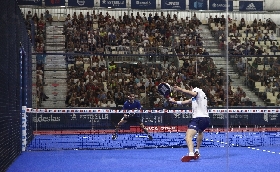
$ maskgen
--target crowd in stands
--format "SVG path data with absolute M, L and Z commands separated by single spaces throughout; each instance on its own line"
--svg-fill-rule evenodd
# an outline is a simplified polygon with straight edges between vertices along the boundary
M 108 12 L 105 14 L 92 12 L 68 14 L 64 23 L 65 46 L 66 52 L 84 53 L 93 55 L 78 55 L 72 58 L 74 65 L 68 69 L 68 89 L 65 103 L 69 107 L 120 107 L 124 102 L 128 92 L 133 91 L 145 107 L 164 107 L 175 106 L 158 95 L 156 87 L 161 82 L 167 82 L 172 85 L 177 84 L 184 88 L 190 79 L 199 79 L 203 83 L 203 87 L 209 100 L 209 106 L 225 106 L 225 99 L 229 99 L 229 106 L 256 106 L 241 88 L 229 88 L 226 94 L 226 81 L 231 81 L 225 74 L 223 69 L 217 69 L 214 60 L 203 46 L 203 38 L 200 34 L 199 26 L 201 23 L 194 13 L 193 17 L 179 18 L 174 14 L 165 16 L 163 12 L 153 15 L 138 12 L 135 17 L 132 12 L 130 15 L 125 13 L 121 16 L 111 16 Z M 275 23 L 271 20 L 262 21 L 256 19 L 251 23 L 242 19 L 238 22 L 229 18 L 222 17 L 209 18 L 208 23 L 213 35 L 223 51 L 228 51 L 230 55 L 238 55 L 229 57 L 231 64 L 240 76 L 246 76 L 245 84 L 254 91 L 256 91 L 255 82 L 260 81 L 266 89 L 279 97 L 279 71 L 280 57 L 256 57 L 260 55 L 275 55 L 280 48 L 275 33 Z M 124 68 L 124 64 L 104 61 L 105 46 L 115 46 L 119 47 L 130 46 L 142 47 L 146 50 L 151 50 L 156 54 L 163 57 L 161 65 L 149 64 L 138 62 L 136 66 L 127 64 Z M 37 52 L 44 52 L 45 26 L 47 21 L 52 24 L 52 15 L 47 11 L 45 15 L 41 14 L 39 19 L 36 13 L 32 15 L 30 11 L 26 16 L 27 27 L 30 31 L 32 21 L 36 29 L 35 48 Z M 178 56 L 184 61 L 183 66 L 175 65 L 172 57 L 164 56 L 167 52 L 154 52 L 159 46 L 166 47 L 171 47 Z M 37 74 L 37 88 L 40 93 L 39 99 L 44 100 L 47 96 L 43 94 L 43 76 L 43 66 L 39 66 Z M 228 45 L 225 45 L 227 37 L 225 31 L 226 19 L 229 24 Z M 174 92 L 175 99 L 182 100 L 188 97 Z M 257 93 L 263 100 L 267 99 L 265 92 Z M 195 55 L 205 55 L 196 62 Z M 265 69 L 266 65 L 270 65 L 270 70 Z M 86 61 L 90 61 L 90 65 L 85 65 Z M 259 70 L 259 65 L 263 66 L 263 70 Z M 280 104 L 279 98 L 277 98 L 277 104 Z
M 28 11 L 25 17 L 25 22 L 31 42 L 33 43 L 33 48 L 34 52 L 40 53 L 44 53 L 45 52 L 46 34 L 46 22 L 52 22 L 52 17 L 48 10 L 46 10 L 45 14 L 41 13 L 39 17 L 36 13 L 32 14 L 32 12 Z M 37 62 L 36 71 L 36 82 L 37 98 L 37 102 L 38 106 L 41 106 L 42 101 L 44 101 L 49 98 L 48 97 L 48 96 L 44 94 L 43 88 L 44 84 L 44 59 L 45 58 L 41 57 L 45 55 L 37 55 L 36 58 Z
M 66 37 L 66 41 L 65 45 L 68 52 L 87 53 L 94 54 L 89 57 L 88 56 L 78 55 L 74 57 L 74 65 L 69 68 L 68 73 L 68 83 L 66 103 L 68 107 L 118 107 L 122 106 L 129 91 L 133 91 L 142 104 L 147 107 L 168 107 L 177 105 L 170 104 L 157 93 L 157 85 L 162 82 L 167 82 L 173 85 L 177 84 L 184 88 L 190 79 L 199 79 L 201 82 L 209 100 L 209 106 L 225 106 L 225 99 L 229 98 L 230 106 L 256 106 L 240 87 L 228 90 L 228 98 L 225 87 L 227 81 L 227 77 L 223 69 L 217 69 L 214 61 L 203 46 L 203 39 L 200 34 L 199 26 L 201 23 L 195 14 L 190 19 L 189 17 L 178 19 L 176 15 L 173 16 L 161 14 L 149 15 L 137 13 L 136 16 L 124 14 L 123 16 L 110 16 L 108 13 L 104 14 L 83 14 L 81 11 L 80 14 L 68 14 L 64 26 L 64 33 Z M 105 50 L 105 46 L 127 46 L 150 47 L 165 46 L 174 48 L 180 59 L 184 61 L 183 66 L 175 65 L 171 57 L 167 58 L 163 58 L 161 65 L 149 64 L 138 62 L 137 65 L 127 64 L 124 68 L 124 65 L 113 61 L 109 62 L 105 62 L 103 54 Z M 172 94 L 174 98 L 180 100 L 189 98 L 185 95 L 176 92 Z M 198 74 L 196 74 L 196 62 L 195 55 L 206 55 L 199 59 L 197 66 Z M 88 57 L 92 64 L 84 68 L 85 61 Z
M 31 40 L 34 39 L 34 50 L 39 53 L 43 53 L 45 49 L 46 31 L 46 21 L 48 21 L 50 20 L 46 17 L 50 17 L 47 15 L 50 15 L 48 9 L 45 14 L 45 16 L 42 12 L 39 17 L 37 14 L 37 13 L 32 14 L 31 11 L 27 11 L 29 12 L 26 14 L 26 20 L 25 20 L 28 32 L 29 35 Z
M 263 21 L 260 19 L 255 19 L 252 21 L 247 21 L 243 18 L 239 21 L 233 20 L 228 17 L 228 45 L 226 46 L 225 20 L 224 16 L 219 17 L 215 16 L 215 18 L 210 17 L 208 21 L 209 26 L 212 31 L 213 35 L 219 43 L 222 50 L 228 52 L 230 64 L 234 67 L 234 69 L 239 76 L 245 76 L 245 84 L 261 98 L 262 100 L 267 101 L 267 105 L 280 105 L 279 100 L 271 104 L 268 96 L 268 92 L 279 98 L 280 96 L 279 91 L 279 86 L 280 82 L 279 78 L 280 66 L 280 58 L 277 53 L 280 49 L 279 43 L 275 34 L 276 28 L 276 24 L 270 19 Z M 256 86 L 255 82 L 260 82 L 265 89 L 260 91 Z

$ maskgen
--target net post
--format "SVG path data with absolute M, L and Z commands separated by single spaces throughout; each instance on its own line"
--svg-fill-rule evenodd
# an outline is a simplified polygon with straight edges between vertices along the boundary
M 27 133 L 27 129 L 26 131 L 27 127 L 27 117 L 26 112 L 27 108 L 26 106 L 22 106 L 22 110 L 21 117 L 22 121 L 21 119 L 22 123 L 22 141 L 21 139 L 22 143 L 22 151 L 26 151 L 27 139 L 26 141 Z

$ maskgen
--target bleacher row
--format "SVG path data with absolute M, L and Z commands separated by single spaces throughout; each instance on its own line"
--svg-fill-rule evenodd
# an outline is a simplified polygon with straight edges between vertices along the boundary
M 103 47 L 106 54 L 109 53 L 118 55 L 123 54 L 147 54 L 147 52 L 145 49 L 145 47 L 139 46 L 135 46 L 134 48 L 130 48 L 133 46 L 129 46 L 128 45 L 129 49 L 127 47 L 123 46 L 122 47 L 116 46 L 102 44 L 106 46 Z M 182 32 L 177 32 L 177 34 L 174 34 L 173 40 L 177 40 L 174 42 L 178 45 L 183 42 L 179 38 L 183 36 L 179 34 Z M 187 33 L 187 35 L 191 34 L 191 35 L 195 35 L 197 36 L 196 32 L 199 32 L 197 28 L 193 28 L 191 32 Z M 58 21 L 62 22 L 64 19 L 64 22 L 66 18 L 58 18 L 54 16 L 53 17 L 53 22 Z M 83 65 L 85 72 L 88 68 L 92 68 L 91 64 L 87 63 Z M 96 29 L 100 28 L 99 25 L 99 23 L 94 23 L 90 29 Z M 169 48 L 169 49 L 163 51 L 168 54 L 174 53 L 173 48 Z M 198 38 L 197 41 L 194 45 L 199 47 L 203 47 L 203 45 L 198 45 L 197 43 L 201 41 L 202 38 L 198 36 L 199 40 Z M 181 45 L 186 46 L 192 44 L 189 42 L 185 42 Z M 154 102 L 154 103 L 158 103 L 160 101 L 157 97 L 156 99 Z M 103 81 L 103 86 L 106 85 L 110 85 L 107 81 L 105 85 Z M 192 52 L 195 54 L 197 53 L 196 50 Z M 243 35 L 244 36 L 246 35 L 242 34 L 241 34 L 241 39 Z M 216 30 L 215 28 L 211 30 Z M 197 39 L 194 36 L 195 40 Z M 160 52 L 155 52 L 158 53 L 162 53 Z M 47 68 L 49 67 L 47 64 Z M 97 17 L 100 18 L 100 16 Z M 148 20 L 145 21 L 148 22 Z M 106 35 L 108 33 L 107 31 Z M 189 36 L 185 37 L 187 38 Z M 190 48 L 190 47 L 191 46 L 187 47 Z M 100 60 L 100 59 L 101 58 L 97 59 Z M 86 18 L 85 16 L 84 19 Z M 247 35 L 250 36 L 252 35 Z M 184 53 L 187 54 L 189 53 Z M 69 87 L 69 82 L 68 85 Z
M 275 36 L 275 29 L 273 21 L 269 20 L 265 22 L 256 19 L 253 21 L 246 21 L 243 19 L 239 21 L 236 20 L 229 23 L 229 31 L 227 39 L 229 49 L 228 50 L 230 54 L 242 55 L 239 57 L 234 57 L 230 59 L 232 64 L 235 68 L 239 75 L 243 75 L 247 77 L 245 83 L 246 85 L 248 80 L 254 81 L 251 84 L 251 88 L 255 93 L 257 95 L 266 102 L 266 105 L 273 106 L 280 104 L 279 83 L 279 71 L 280 57 L 275 57 L 275 55 L 280 55 L 280 45 L 279 47 L 280 37 Z M 226 44 L 220 38 L 221 35 L 224 34 L 224 26 L 213 19 L 209 24 L 209 28 L 212 30 L 214 34 L 219 33 L 215 36 L 223 43 L 221 44 Z M 251 79 L 257 74 L 261 76 L 258 80 Z M 256 55 L 270 55 L 270 57 L 256 57 Z M 230 44 L 235 45 L 232 50 Z M 273 89 L 267 88 L 271 86 Z M 246 60 L 243 59 L 245 55 Z M 267 72 L 269 74 L 266 78 Z M 247 48 L 250 51 L 246 51 Z M 241 62 L 244 65 L 240 65 Z M 255 49 L 253 51 L 250 49 Z M 239 66 L 243 66 L 243 68 Z

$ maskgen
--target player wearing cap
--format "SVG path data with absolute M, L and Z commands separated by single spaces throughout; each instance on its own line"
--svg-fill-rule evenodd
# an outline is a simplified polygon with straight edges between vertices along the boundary
M 152 140 L 152 136 L 150 135 L 148 131 L 145 127 L 141 120 L 139 115 L 134 113 L 127 114 L 127 112 L 120 121 L 116 127 L 115 132 L 112 136 L 113 141 L 114 140 L 117 139 L 117 135 L 120 128 L 120 126 L 121 126 L 127 122 L 134 122 L 138 124 L 141 128 L 148 136 L 149 140 Z M 128 95 L 128 100 L 124 103 L 123 110 L 139 110 L 141 109 L 141 105 L 139 101 L 135 100 L 135 96 L 134 93 L 130 93 L 129 97 Z
M 199 153 L 199 149 L 202 142 L 203 136 L 203 131 L 209 126 L 210 122 L 209 113 L 208 115 L 207 106 L 207 98 L 205 93 L 199 88 L 201 83 L 197 80 L 192 80 L 189 84 L 190 89 L 189 90 L 181 88 L 177 86 L 173 86 L 173 90 L 178 91 L 180 91 L 188 94 L 192 96 L 192 98 L 187 100 L 181 101 L 176 101 L 173 99 L 168 100 L 173 103 L 180 104 L 185 104 L 192 103 L 192 118 L 190 122 L 189 123 L 188 128 L 186 132 L 186 140 L 189 151 L 188 155 L 183 157 L 181 160 L 184 162 L 187 162 L 193 159 L 198 159 L 200 154 Z M 198 133 L 197 140 L 196 138 L 197 143 L 197 147 L 194 152 L 194 144 L 192 140 L 197 133 Z

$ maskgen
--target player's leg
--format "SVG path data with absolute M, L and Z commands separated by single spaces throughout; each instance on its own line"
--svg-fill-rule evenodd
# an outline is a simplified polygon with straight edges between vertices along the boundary
M 199 157 L 195 156 L 194 151 L 194 145 L 192 140 L 195 135 L 196 135 L 197 131 L 195 129 L 189 128 L 186 133 L 186 135 L 185 140 L 186 140 L 189 151 L 188 155 L 182 157 L 181 161 L 184 162 L 188 162 L 193 159 L 199 159 L 197 158 Z
M 126 121 L 123 117 L 118 124 L 115 129 L 115 133 L 112 135 L 112 139 L 114 140 L 117 139 L 117 135 L 119 131 L 121 126 L 127 122 L 127 119 Z
M 147 129 L 141 121 L 139 124 L 141 129 L 148 135 L 150 141 L 151 140 L 153 139 L 151 135 L 149 133 Z
M 198 133 L 196 141 L 197 141 L 197 145 L 195 151 L 195 152 L 199 157 L 199 150 L 202 143 L 203 138 L 204 134 L 203 136 L 203 131 L 208 127 L 210 123 L 209 118 L 199 118 L 198 125 Z
M 127 120 L 126 120 L 123 118 L 122 118 L 116 127 L 115 132 L 115 133 L 119 133 L 118 132 L 121 126 L 127 122 Z
M 188 148 L 189 152 L 187 156 L 183 156 L 181 160 L 183 162 L 188 162 L 193 159 L 197 159 L 198 157 L 194 155 L 194 145 L 193 141 L 192 141 L 194 137 L 197 133 L 198 120 L 199 119 L 195 118 L 191 120 L 188 126 L 188 128 L 186 132 L 186 136 L 185 138 Z
M 196 138 L 197 146 L 196 144 L 195 155 L 196 153 L 199 157 L 199 150 L 202 143 L 203 137 L 203 132 L 198 132 L 197 139 Z
M 194 144 L 192 140 L 193 140 L 193 138 L 197 133 L 197 131 L 195 129 L 189 128 L 186 133 L 186 135 L 185 140 L 186 140 L 189 151 L 189 156 L 194 156 Z

